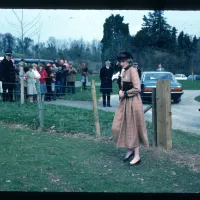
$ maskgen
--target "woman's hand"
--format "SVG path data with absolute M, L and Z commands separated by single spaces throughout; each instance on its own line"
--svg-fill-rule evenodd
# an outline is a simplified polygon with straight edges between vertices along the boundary
M 120 99 L 121 98 L 125 97 L 124 96 L 124 93 L 121 89 L 119 92 Z

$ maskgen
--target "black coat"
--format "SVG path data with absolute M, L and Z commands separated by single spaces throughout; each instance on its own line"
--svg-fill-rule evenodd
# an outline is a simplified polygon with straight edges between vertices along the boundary
M 16 71 L 12 61 L 10 60 L 9 62 L 8 60 L 4 58 L 1 62 L 0 65 L 0 81 L 10 83 L 15 83 L 16 79 Z
M 138 71 L 139 78 L 141 79 L 141 71 L 138 67 L 137 71 Z
M 100 77 L 101 83 L 100 92 L 104 93 L 108 92 L 112 92 L 112 79 L 113 73 L 113 69 L 111 66 L 108 70 L 106 67 L 102 67 L 100 71 Z
M 58 70 L 56 73 L 56 81 L 61 81 L 62 79 L 63 74 L 62 70 Z

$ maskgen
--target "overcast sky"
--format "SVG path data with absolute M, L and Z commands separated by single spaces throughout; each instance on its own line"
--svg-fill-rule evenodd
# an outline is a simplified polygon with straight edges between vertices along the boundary
M 101 40 L 103 36 L 103 25 L 106 18 L 113 14 L 119 14 L 124 17 L 124 22 L 129 24 L 129 29 L 131 35 L 135 34 L 140 29 L 143 22 L 142 17 L 150 12 L 146 10 L 131 10 L 90 10 L 41 10 L 29 9 L 31 10 L 24 9 L 24 21 L 29 22 L 35 18 L 40 11 L 41 13 L 41 17 L 42 27 L 40 33 L 40 40 L 44 42 L 51 36 L 53 36 L 57 39 L 77 39 L 82 38 L 87 41 L 91 41 L 94 39 Z M 183 30 L 186 33 L 190 35 L 196 35 L 198 38 L 200 35 L 200 11 L 165 11 L 164 14 L 170 26 L 175 26 L 179 32 Z M 9 21 L 15 24 L 18 24 L 17 19 L 11 9 L 0 9 L 0 33 L 11 32 L 14 36 L 18 36 L 17 30 L 8 23 L 5 18 Z M 15 9 L 16 13 L 21 14 L 20 10 Z M 36 40 L 37 37 L 34 35 L 31 37 Z

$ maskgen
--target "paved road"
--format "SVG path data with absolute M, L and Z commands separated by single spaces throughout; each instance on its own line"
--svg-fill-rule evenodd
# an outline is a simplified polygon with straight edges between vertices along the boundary
M 198 110 L 200 107 L 200 103 L 195 101 L 194 98 L 199 95 L 200 95 L 200 91 L 194 90 L 185 90 L 183 95 L 182 97 L 182 101 L 178 104 L 173 104 L 172 102 L 172 128 L 174 129 L 178 129 L 186 131 L 195 133 L 200 134 L 200 113 Z M 50 104 L 60 105 L 64 105 L 74 107 L 92 109 L 93 107 L 92 102 L 88 101 L 80 101 L 60 100 L 56 100 L 58 101 L 50 102 Z M 112 107 L 111 108 L 107 107 L 102 107 L 102 100 L 101 98 L 98 102 L 98 109 L 103 110 L 109 112 L 115 112 L 118 104 L 118 95 L 112 95 L 111 99 L 111 103 Z M 150 109 L 145 115 L 145 119 L 151 122 L 152 118 L 152 112 Z M 143 105 L 144 110 L 148 105 L 149 104 L 147 104 Z

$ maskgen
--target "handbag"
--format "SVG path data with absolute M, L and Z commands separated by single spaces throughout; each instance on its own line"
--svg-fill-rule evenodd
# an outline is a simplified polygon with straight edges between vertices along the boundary
M 123 80 L 123 86 L 122 90 L 125 91 L 127 91 L 133 88 L 133 86 L 132 82 L 124 82 Z

